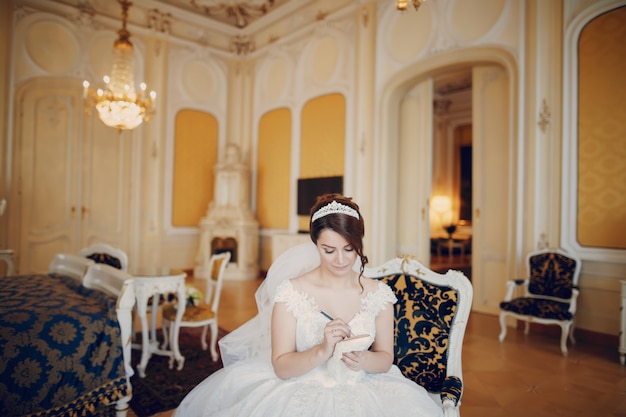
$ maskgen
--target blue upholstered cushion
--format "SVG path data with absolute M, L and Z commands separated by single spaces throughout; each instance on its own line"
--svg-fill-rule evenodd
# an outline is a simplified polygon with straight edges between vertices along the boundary
M 562 320 L 572 320 L 572 314 L 568 311 L 570 304 L 568 303 L 542 299 L 523 297 L 522 297 L 511 300 L 510 302 L 500 302 L 500 309 L 523 315 L 527 315 L 540 318 Z

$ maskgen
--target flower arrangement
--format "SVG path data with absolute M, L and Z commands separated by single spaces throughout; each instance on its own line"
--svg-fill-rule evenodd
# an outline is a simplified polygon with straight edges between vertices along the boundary
M 201 291 L 194 287 L 190 285 L 186 285 L 186 306 L 189 307 L 193 306 L 197 306 L 201 303 L 202 297 L 203 295 Z
M 197 306 L 201 303 L 203 296 L 202 292 L 196 288 L 188 284 L 185 287 L 185 293 L 186 307 L 190 307 Z M 172 302 L 177 299 L 177 295 L 174 293 L 170 293 L 167 297 L 167 302 Z M 173 306 L 176 308 L 176 305 Z

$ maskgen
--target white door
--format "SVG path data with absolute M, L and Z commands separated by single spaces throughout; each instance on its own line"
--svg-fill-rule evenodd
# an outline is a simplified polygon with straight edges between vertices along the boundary
M 16 223 L 11 229 L 11 240 L 17 249 L 18 269 L 20 273 L 46 272 L 53 255 L 58 252 L 77 253 L 80 248 L 96 242 L 105 242 L 124 249 L 128 241 L 129 151 L 130 147 L 114 129 L 106 128 L 93 116 L 89 119 L 83 116 L 82 86 L 75 80 L 58 80 L 45 83 L 35 80 L 22 87 L 16 94 L 16 113 L 12 194 L 17 212 L 13 219 Z
M 429 198 L 431 191 L 432 165 L 433 117 L 433 83 L 432 78 L 428 78 L 409 91 L 403 98 L 400 104 L 400 115 L 401 119 L 399 135 L 398 170 L 397 219 L 411 219 L 410 221 L 397 223 L 397 243 L 398 253 L 415 254 L 423 264 L 429 264 L 430 258 L 430 239 Z
M 511 278 L 507 267 L 513 233 L 513 210 L 514 188 L 512 183 L 514 166 L 512 139 L 510 124 L 510 110 L 509 77 L 503 67 L 495 66 L 473 67 L 472 95 L 473 153 L 473 209 L 472 228 L 473 234 L 472 245 L 472 280 L 474 288 L 473 310 L 488 313 L 497 314 L 499 310 L 499 302 L 503 300 L 506 279 Z

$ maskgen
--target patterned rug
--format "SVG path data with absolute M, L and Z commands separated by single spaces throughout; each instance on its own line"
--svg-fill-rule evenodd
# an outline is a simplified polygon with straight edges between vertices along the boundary
M 180 351 L 185 358 L 184 368 L 180 371 L 169 369 L 168 364 L 169 358 L 164 356 L 152 355 L 147 365 L 145 378 L 139 378 L 136 367 L 141 358 L 140 350 L 132 349 L 132 365 L 136 373 L 131 379 L 133 395 L 130 405 L 131 409 L 140 417 L 152 416 L 158 413 L 176 408 L 180 403 L 186 394 L 209 375 L 223 367 L 221 359 L 216 362 L 212 361 L 209 348 L 203 352 L 200 341 L 201 328 L 182 328 L 180 333 L 179 344 Z M 218 339 L 226 335 L 226 331 L 219 328 Z M 156 334 L 161 341 L 162 335 L 159 329 Z M 141 341 L 140 334 L 135 340 Z

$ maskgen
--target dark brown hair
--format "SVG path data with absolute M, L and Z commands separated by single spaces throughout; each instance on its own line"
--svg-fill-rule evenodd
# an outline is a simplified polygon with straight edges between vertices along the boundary
M 363 274 L 364 268 L 368 261 L 368 259 L 363 252 L 364 222 L 358 206 L 350 197 L 346 197 L 340 194 L 326 194 L 318 196 L 316 202 L 310 210 L 310 219 L 312 219 L 314 213 L 323 207 L 335 201 L 354 209 L 359 215 L 359 220 L 347 214 L 339 213 L 335 213 L 327 215 L 310 222 L 310 236 L 315 245 L 322 231 L 328 229 L 340 234 L 352 247 L 355 250 L 361 261 L 361 265 L 359 277 Z

